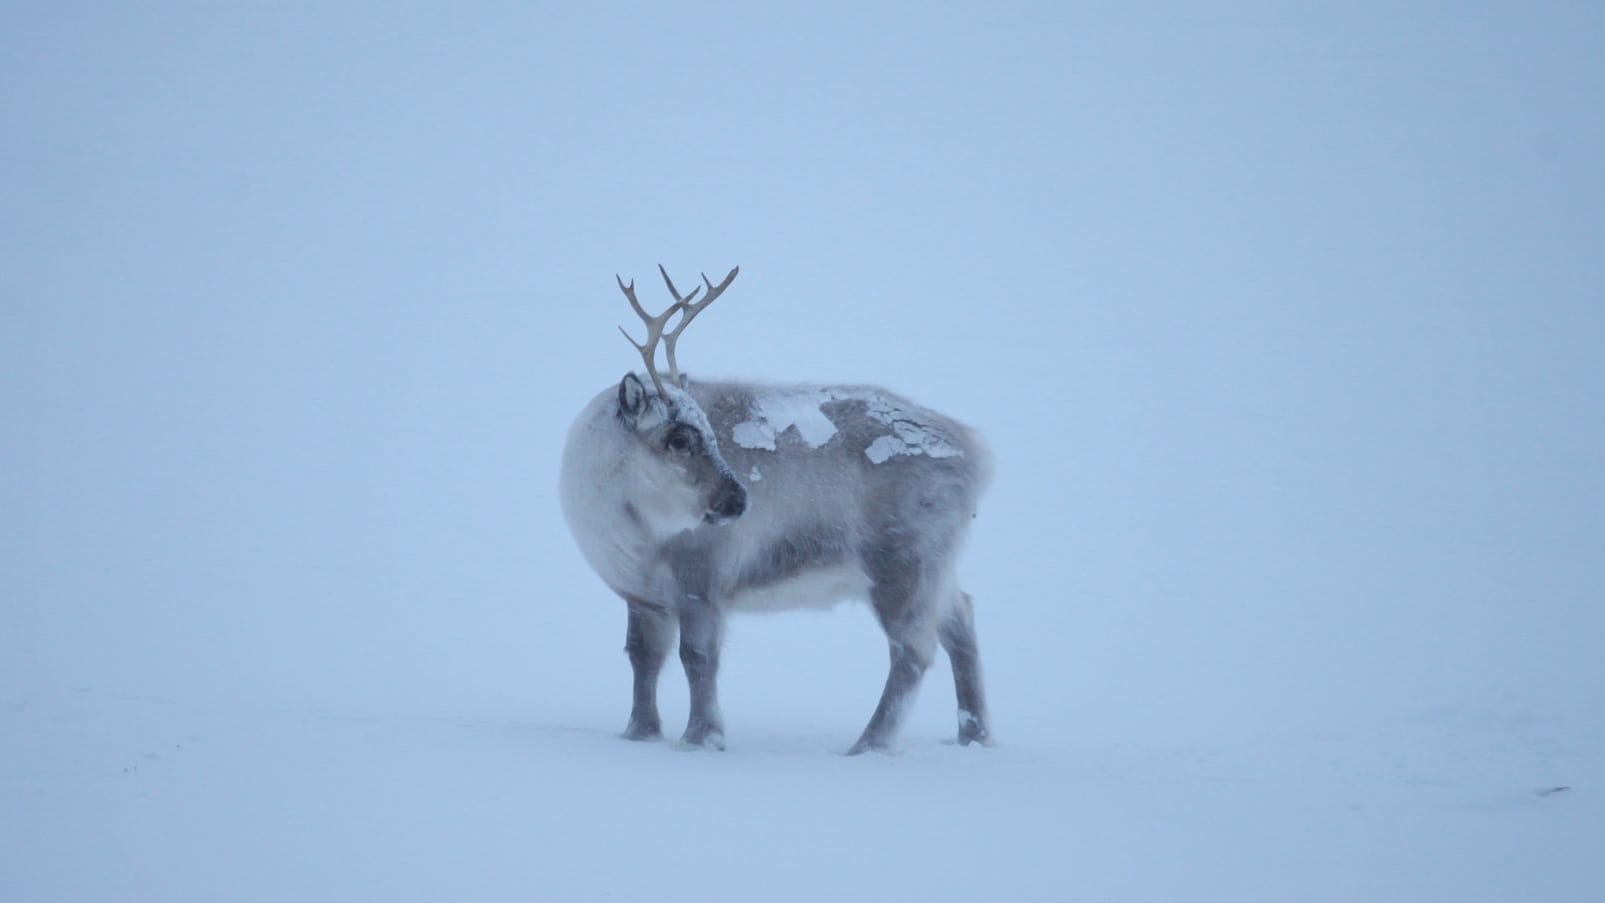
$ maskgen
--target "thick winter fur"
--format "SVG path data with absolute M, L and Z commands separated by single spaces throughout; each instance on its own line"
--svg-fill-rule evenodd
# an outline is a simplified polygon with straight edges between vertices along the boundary
M 655 683 L 675 637 L 691 690 L 691 713 L 682 744 L 723 748 L 723 724 L 717 702 L 716 679 L 724 618 L 731 611 L 827 606 L 852 597 L 869 601 L 889 639 L 890 669 L 881 700 L 851 752 L 888 748 L 939 642 L 951 657 L 959 701 L 959 742 L 991 744 L 969 597 L 957 585 L 953 566 L 989 471 L 985 451 L 968 427 L 879 388 L 856 386 L 769 386 L 730 382 L 668 385 L 661 396 L 632 374 L 596 397 L 573 423 L 564 457 L 560 489 L 566 517 L 588 562 L 628 607 L 626 649 L 634 670 L 634 702 L 625 735 L 635 740 L 661 737 Z

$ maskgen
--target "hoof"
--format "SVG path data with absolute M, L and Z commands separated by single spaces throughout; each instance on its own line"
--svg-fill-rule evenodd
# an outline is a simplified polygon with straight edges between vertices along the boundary
M 988 748 L 996 746 L 996 742 L 988 732 L 983 730 L 979 732 L 961 732 L 958 738 L 959 745 L 966 746 L 973 744 Z
M 704 728 L 696 729 L 688 728 L 678 743 L 679 748 L 687 750 L 704 750 L 723 751 L 725 747 L 725 741 L 722 731 L 716 728 Z
M 856 756 L 867 752 L 890 753 L 890 744 L 883 740 L 873 740 L 866 738 L 861 738 L 844 754 L 848 756 Z
M 959 745 L 964 746 L 975 744 L 985 747 L 995 746 L 995 742 L 984 722 L 977 716 L 961 710 L 959 719 L 958 740 Z
M 624 739 L 632 741 L 654 741 L 663 739 L 661 725 L 637 722 L 632 720 L 621 735 Z

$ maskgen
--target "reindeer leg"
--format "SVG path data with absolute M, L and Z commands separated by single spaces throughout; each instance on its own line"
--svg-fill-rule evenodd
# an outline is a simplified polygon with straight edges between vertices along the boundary
M 856 755 L 869 750 L 887 751 L 896 736 L 908 707 L 912 703 L 924 673 L 931 661 L 935 645 L 934 631 L 927 628 L 911 630 L 888 629 L 890 657 L 889 674 L 878 705 L 860 737 L 847 754 Z
M 628 619 L 625 649 L 633 668 L 633 702 L 629 722 L 623 734 L 628 740 L 654 740 L 662 738 L 661 722 L 657 704 L 657 685 L 659 676 L 674 637 L 675 621 L 663 607 L 626 596 Z
M 680 608 L 680 656 L 690 688 L 690 714 L 685 732 L 681 739 L 682 746 L 724 750 L 723 722 L 717 699 L 717 675 L 723 623 L 721 613 L 704 599 L 692 599 Z
M 938 627 L 938 636 L 951 661 L 958 704 L 958 742 L 962 745 L 978 743 L 984 746 L 995 745 L 989 729 L 973 619 L 973 603 L 968 593 L 958 592 L 953 609 L 946 615 Z
M 864 563 L 873 582 L 870 595 L 877 617 L 888 636 L 890 659 L 889 673 L 879 702 L 868 724 L 847 755 L 856 755 L 868 750 L 884 751 L 890 747 L 934 654 L 936 634 L 930 615 L 929 593 L 922 587 L 929 582 L 924 579 L 922 563 L 895 544 L 865 556 Z
M 676 604 L 680 633 L 679 653 L 690 689 L 690 713 L 681 746 L 724 749 L 723 722 L 717 699 L 717 676 L 723 628 L 723 613 L 712 599 L 710 587 L 710 566 L 705 549 L 692 547 L 679 550 L 670 560 L 670 569 L 675 581 Z

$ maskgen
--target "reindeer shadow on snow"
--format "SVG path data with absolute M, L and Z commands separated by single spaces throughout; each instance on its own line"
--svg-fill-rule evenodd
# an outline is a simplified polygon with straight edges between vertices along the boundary
M 849 754 L 889 748 L 939 643 L 950 658 L 958 701 L 958 743 L 991 745 L 970 596 L 957 585 L 954 565 L 990 470 L 980 440 L 964 425 L 878 387 L 690 381 L 679 374 L 674 347 L 689 323 L 729 287 L 740 268 L 716 285 L 707 279 L 683 298 L 660 265 L 673 305 L 654 317 L 641 308 L 632 283 L 618 285 L 648 331 L 644 344 L 633 341 L 646 367 L 598 394 L 578 416 L 567 437 L 560 480 L 562 509 L 589 566 L 628 606 L 625 649 L 634 672 L 632 708 L 624 736 L 634 741 L 662 738 L 656 682 L 675 640 L 690 689 L 690 714 L 681 745 L 723 750 L 724 732 L 716 685 L 724 620 L 730 612 L 826 607 L 851 598 L 868 600 L 889 642 L 890 668 L 879 703 Z M 657 345 L 662 344 L 669 374 L 659 375 Z

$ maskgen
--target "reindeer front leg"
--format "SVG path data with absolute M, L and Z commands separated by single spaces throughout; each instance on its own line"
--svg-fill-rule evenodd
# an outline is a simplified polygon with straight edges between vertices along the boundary
M 625 649 L 633 668 L 633 700 L 630 719 L 623 735 L 628 740 L 654 740 L 662 738 L 661 721 L 657 704 L 657 688 L 658 678 L 674 638 L 675 620 L 664 607 L 626 596 L 628 619 Z
M 723 722 L 717 699 L 717 675 L 722 637 L 723 617 L 721 612 L 704 598 L 687 600 L 680 608 L 680 656 L 689 685 L 690 711 L 687 728 L 681 740 L 683 746 L 723 750 L 724 746 Z
M 674 581 L 680 636 L 680 658 L 689 684 L 690 712 L 687 727 L 681 739 L 681 746 L 723 750 L 724 746 L 723 721 L 717 698 L 717 676 L 723 629 L 723 613 L 712 598 L 709 562 L 705 548 L 682 548 L 671 558 L 670 568 Z

